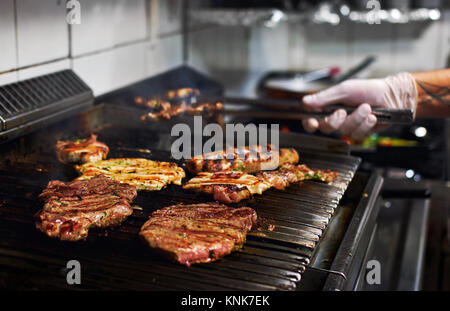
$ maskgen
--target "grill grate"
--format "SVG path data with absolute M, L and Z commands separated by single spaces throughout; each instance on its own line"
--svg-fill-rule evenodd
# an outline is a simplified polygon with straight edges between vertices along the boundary
M 174 203 L 208 202 L 212 198 L 181 190 L 178 186 L 169 186 L 166 190 L 155 192 L 140 192 L 135 203 L 144 210 L 135 212 L 121 226 L 105 231 L 92 231 L 86 243 L 73 244 L 54 241 L 37 232 L 33 225 L 32 214 L 42 207 L 35 198 L 48 181 L 49 177 L 67 179 L 57 174 L 62 174 L 52 152 L 41 152 L 37 163 L 53 163 L 53 169 L 43 174 L 34 174 L 24 179 L 23 173 L 15 173 L 11 171 L 0 171 L 0 195 L 6 200 L 1 209 L 3 219 L 19 220 L 18 229 L 1 229 L 0 252 L 0 271 L 2 266 L 10 269 L 17 265 L 28 270 L 34 276 L 40 268 L 32 265 L 33 260 L 38 266 L 45 264 L 45 276 L 39 276 L 40 288 L 48 288 L 51 277 L 47 271 L 57 272 L 70 259 L 78 259 L 87 273 L 83 274 L 83 286 L 87 288 L 141 289 L 238 290 L 295 290 L 310 259 L 359 163 L 359 159 L 346 156 L 300 152 L 301 160 L 312 167 L 320 169 L 329 168 L 340 173 L 338 179 L 330 185 L 309 181 L 300 186 L 293 185 L 285 191 L 269 190 L 262 195 L 238 204 L 254 208 L 258 214 L 261 228 L 250 232 L 244 247 L 239 251 L 211 264 L 198 264 L 187 268 L 167 261 L 157 256 L 139 241 L 137 233 L 152 211 Z M 111 148 L 110 157 L 149 157 L 139 152 L 125 151 L 113 142 L 118 140 L 116 129 L 97 132 Z M 167 152 L 152 150 L 151 158 L 161 160 L 168 159 Z M 36 158 L 30 162 L 31 167 L 36 166 Z M 22 186 L 22 192 L 10 191 Z M 274 225 L 273 231 L 267 229 L 269 224 Z M 33 193 L 28 198 L 24 193 Z M 152 133 L 140 132 L 146 136 Z
M 1 131 L 7 131 L 43 117 L 48 117 L 52 114 L 56 113 L 68 108 L 73 109 L 75 105 L 83 104 L 87 101 L 92 101 L 93 97 L 91 89 L 71 70 L 62 71 L 3 86 L 0 87 L 0 119 L 2 124 Z

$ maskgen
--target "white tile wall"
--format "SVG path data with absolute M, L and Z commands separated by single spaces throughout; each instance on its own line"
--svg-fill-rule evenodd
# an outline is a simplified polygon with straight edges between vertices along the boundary
M 305 58 L 306 56 L 306 69 L 315 69 L 333 66 L 340 66 L 344 68 L 348 67 L 350 61 L 349 58 L 349 52 L 350 48 L 349 43 L 349 38 L 351 27 L 346 23 L 339 25 L 340 28 L 329 25 L 307 25 L 305 29 L 306 41 L 305 43 L 306 47 Z
M 181 65 L 182 63 L 182 40 L 181 35 L 175 35 L 163 38 L 155 43 L 143 42 L 130 45 L 103 52 L 76 58 L 73 61 L 73 69 L 87 84 L 93 88 L 95 95 L 100 95 L 113 90 L 130 84 L 156 74 L 163 72 Z
M 163 72 L 176 67 L 182 65 L 182 34 L 178 34 L 162 38 L 154 43 L 146 43 L 146 53 L 147 65 L 145 73 L 147 77 Z
M 352 67 L 355 66 L 368 56 L 375 56 L 376 60 L 363 75 L 368 75 L 380 76 L 389 74 L 395 71 L 395 64 L 393 40 L 393 30 L 394 26 L 390 24 L 383 24 L 379 25 L 359 25 L 356 27 L 350 27 L 351 37 L 349 44 L 350 49 L 349 52 L 348 67 Z
M 250 42 L 253 42 L 253 30 L 245 27 L 213 27 L 211 28 L 197 29 L 189 34 L 188 38 L 189 50 L 189 64 L 198 69 L 207 72 L 209 67 L 213 69 L 234 70 L 245 69 L 250 67 L 251 54 L 251 46 Z M 254 62 L 258 65 L 255 57 Z
M 17 10 L 17 29 L 18 51 L 18 66 L 22 67 L 67 57 L 69 53 L 68 26 L 65 19 L 66 15 L 65 1 L 61 0 L 16 0 Z
M 81 24 L 71 26 L 72 36 L 72 56 L 76 57 L 80 55 L 114 47 L 118 45 L 147 38 L 147 22 L 146 18 L 147 14 L 146 0 L 98 0 L 94 1 L 90 0 L 81 0 Z
M 441 65 L 445 66 L 450 67 L 450 10 L 444 12 L 443 17 L 442 29 L 443 33 L 442 47 L 440 58 L 437 60 L 438 62 L 437 66 Z
M 250 70 L 268 70 L 287 69 L 289 61 L 289 55 L 291 51 L 289 49 L 289 29 L 287 24 L 283 23 L 274 28 L 258 27 L 254 27 L 252 31 L 249 52 L 249 66 Z
M 158 0 L 159 6 L 158 18 L 159 22 L 159 35 L 166 35 L 181 32 L 182 28 L 182 0 Z
M 288 47 L 289 51 L 288 60 L 288 67 L 294 69 L 303 69 L 307 67 L 307 48 L 306 31 L 306 26 L 299 24 L 288 24 Z
M 441 23 L 431 23 L 416 29 L 412 29 L 408 27 L 398 27 L 395 32 L 396 38 L 394 38 L 395 56 L 395 71 L 401 71 L 405 70 L 414 71 L 421 71 L 437 69 L 439 67 L 438 60 L 440 57 L 442 51 L 443 35 Z M 402 37 L 407 35 L 412 36 L 413 39 Z
M 16 50 L 15 30 L 14 21 L 14 5 L 13 0 L 7 1 L 0 1 L 0 40 L 1 44 L 0 51 L 0 72 L 9 70 L 17 67 Z
M 212 49 L 210 43 L 211 44 L 209 40 L 205 40 L 204 36 L 210 34 L 212 30 L 211 28 L 206 28 L 206 29 L 194 31 L 188 34 L 188 64 L 194 68 L 201 71 L 208 73 L 209 69 L 213 69 L 213 66 L 206 61 L 206 57 L 212 53 L 207 51 L 208 49 Z M 209 42 L 209 44 L 205 44 L 205 42 Z
M 71 67 L 70 61 L 69 59 L 65 59 L 65 60 L 53 62 L 47 64 L 35 66 L 28 68 L 19 70 L 18 72 L 18 76 L 19 80 L 23 80 L 32 78 L 38 76 L 48 74 L 59 71 L 72 68 Z
M 150 0 L 81 0 L 81 25 L 70 25 L 71 41 L 69 45 L 69 25 L 66 21 L 65 0 L 0 0 L 0 71 L 14 71 L 0 74 L 0 84 L 6 84 L 70 68 L 77 72 L 93 89 L 96 96 L 173 68 L 182 65 L 182 53 L 181 16 L 182 0 L 158 0 L 159 39 L 149 42 L 149 15 Z M 17 6 L 17 29 L 15 23 L 14 1 Z M 16 37 L 19 48 L 16 52 Z M 73 49 L 69 55 L 69 46 Z
M 8 73 L 0 74 L 0 86 L 3 85 L 13 83 L 18 81 L 18 76 L 17 72 L 10 72 L 12 73 Z
M 146 50 L 147 52 L 147 44 L 144 42 L 118 48 L 100 53 L 73 59 L 73 69 L 94 91 L 94 95 L 99 95 L 107 92 L 127 85 L 142 79 L 146 77 L 147 63 Z

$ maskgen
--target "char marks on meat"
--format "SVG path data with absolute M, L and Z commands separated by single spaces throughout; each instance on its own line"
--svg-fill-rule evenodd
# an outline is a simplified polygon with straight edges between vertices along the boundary
M 287 163 L 296 164 L 299 160 L 299 156 L 296 150 L 292 148 L 282 148 L 279 150 L 274 150 L 269 143 L 264 149 L 261 145 L 238 147 L 240 148 L 230 148 L 225 150 L 199 155 L 192 158 L 187 162 L 187 168 L 191 173 L 196 174 L 200 172 L 238 171 L 250 173 L 255 173 L 264 170 L 271 170 L 275 169 L 279 166 Z
M 152 248 L 162 253 L 168 257 L 180 263 L 188 266 L 193 263 L 205 263 L 214 261 L 240 248 L 244 244 L 247 232 L 256 224 L 257 215 L 253 209 L 247 207 L 233 208 L 217 203 L 204 203 L 202 204 L 181 204 L 171 206 L 155 211 L 150 218 L 142 227 L 140 233 L 141 238 Z
M 89 179 L 98 175 L 105 175 L 119 182 L 129 184 L 135 186 L 139 190 L 144 190 L 151 191 L 160 190 L 171 183 L 180 185 L 182 180 L 185 176 L 184 170 L 175 163 L 169 162 L 154 161 L 142 158 L 118 158 L 116 159 L 111 159 L 75 166 L 75 168 L 81 175 L 77 180 Z
M 82 164 L 86 163 L 99 161 L 106 158 L 106 157 L 109 152 L 109 147 L 105 144 L 101 142 L 97 141 L 97 135 L 93 134 L 88 138 L 86 139 L 81 139 L 73 141 L 58 141 L 56 145 L 57 157 L 60 162 L 66 164 Z
M 242 200 L 250 198 L 254 194 L 259 194 L 272 187 L 282 191 L 291 184 L 307 180 L 315 180 L 329 183 L 335 180 L 339 173 L 328 170 L 313 170 L 304 165 L 283 164 L 280 168 L 276 170 L 259 172 L 256 176 L 243 172 L 232 171 L 211 173 L 207 172 L 201 172 L 195 177 L 188 181 L 183 187 L 183 189 L 191 190 L 205 193 L 213 195 L 214 199 L 220 202 L 228 204 L 231 203 L 236 203 Z
M 307 180 L 313 180 L 320 181 L 328 183 L 333 182 L 337 177 L 339 173 L 329 170 L 314 170 L 310 168 L 304 164 L 295 165 L 291 164 L 283 164 L 278 170 L 261 172 L 256 175 L 259 178 L 270 184 L 273 187 L 279 190 L 282 190 L 289 186 L 290 184 Z
M 132 214 L 133 211 L 130 205 L 137 194 L 136 188 L 127 184 L 121 184 L 105 176 L 97 176 L 89 180 L 78 180 L 70 182 L 50 181 L 46 189 L 40 194 L 40 198 L 45 202 L 44 208 L 36 214 L 36 228 L 49 236 L 69 241 L 75 241 L 87 238 L 90 227 L 105 227 L 119 224 Z
M 236 203 L 244 199 L 248 199 L 254 194 L 262 194 L 262 192 L 270 188 L 270 184 L 259 178 L 244 172 L 239 172 L 217 172 L 216 173 L 202 172 L 187 182 L 183 187 L 184 189 L 207 193 L 213 195 L 214 199 L 223 203 Z

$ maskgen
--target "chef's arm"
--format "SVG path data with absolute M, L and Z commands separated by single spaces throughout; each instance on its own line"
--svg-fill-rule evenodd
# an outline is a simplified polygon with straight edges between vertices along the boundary
M 450 68 L 447 69 L 412 73 L 412 75 L 416 83 L 418 96 L 416 112 L 416 116 L 421 117 L 450 117 Z
M 358 107 L 352 114 L 347 115 L 345 110 L 339 109 L 332 114 L 320 120 L 313 118 L 303 120 L 303 127 L 309 132 L 313 132 L 318 129 L 327 134 L 338 130 L 342 135 L 349 136 L 356 140 L 361 140 L 370 133 L 385 128 L 385 124 L 377 124 L 377 119 L 372 113 L 372 107 L 380 107 L 388 109 L 411 109 L 416 117 L 439 117 L 443 118 L 450 117 L 450 69 L 413 73 L 404 72 L 381 79 L 360 79 L 348 80 L 323 91 L 303 98 L 303 104 L 318 109 L 328 105 L 338 103 Z

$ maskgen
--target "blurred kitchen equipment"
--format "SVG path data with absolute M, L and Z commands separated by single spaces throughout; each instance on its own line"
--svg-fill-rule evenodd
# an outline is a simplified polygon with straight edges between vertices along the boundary
M 420 8 L 430 9 L 441 8 L 442 4 L 442 1 L 440 0 L 413 0 L 412 7 L 415 9 L 422 9 Z
M 386 0 L 384 1 L 380 1 L 381 4 L 383 8 L 390 9 L 397 9 L 403 12 L 405 12 L 409 10 L 411 6 L 411 0 Z
M 343 74 L 336 77 L 333 81 L 334 84 L 337 84 L 345 80 L 349 79 L 353 77 L 367 68 L 376 60 L 376 57 L 372 56 L 367 56 L 361 63 L 356 66 L 352 68 L 347 72 Z

